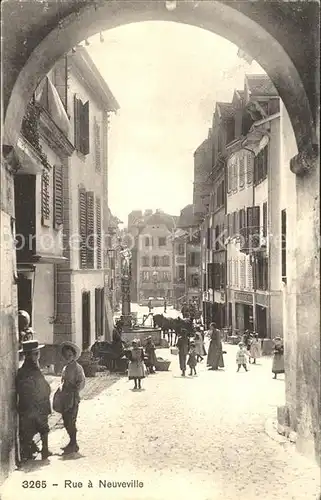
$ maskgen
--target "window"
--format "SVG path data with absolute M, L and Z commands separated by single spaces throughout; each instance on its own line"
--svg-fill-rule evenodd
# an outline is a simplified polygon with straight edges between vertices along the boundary
M 54 177 L 54 228 L 59 229 L 63 223 L 63 169 L 62 165 L 55 165 L 53 173 Z
M 97 267 L 99 270 L 102 266 L 102 243 L 101 214 L 101 202 L 100 197 L 96 197 L 96 236 L 97 234 L 96 241 L 96 255 Z
M 219 263 L 214 263 L 213 266 L 213 288 L 216 290 L 220 290 L 221 282 L 221 264 Z
M 103 335 L 104 327 L 103 323 L 104 313 L 104 288 L 95 288 L 95 338 L 97 339 Z
M 264 202 L 263 205 L 263 237 L 266 237 L 267 235 L 267 202 Z
M 152 259 L 152 267 L 158 267 L 159 265 L 159 256 L 153 256 Z
M 64 106 L 65 110 L 67 110 L 67 106 L 68 84 L 68 67 L 67 56 L 62 57 L 55 65 L 53 69 L 52 76 L 52 82 L 55 87 Z
M 167 282 L 171 281 L 171 273 L 168 271 L 163 271 L 161 274 L 161 279 L 163 282 Z
M 256 261 L 255 266 L 255 288 L 261 290 L 267 290 L 268 288 L 268 258 L 264 257 L 265 258 L 260 258 Z
M 282 280 L 286 285 L 287 279 L 286 257 L 287 245 L 287 225 L 286 214 L 286 210 L 282 210 L 281 213 L 281 246 L 282 276 Z
M 150 262 L 149 256 L 143 256 L 142 259 L 142 267 L 149 267 L 149 260 Z
M 83 154 L 86 155 L 89 153 L 89 100 L 84 104 L 75 95 L 74 98 L 74 144 L 76 149 Z
M 41 221 L 42 225 L 47 226 L 49 226 L 50 218 L 50 175 L 48 171 L 47 170 L 43 170 L 42 174 L 41 183 Z
M 215 230 L 215 250 L 219 250 L 220 244 L 219 240 L 220 230 L 218 225 L 216 225 Z
M 224 181 L 222 181 L 217 188 L 216 193 L 216 208 L 220 207 L 220 206 L 224 205 L 224 199 L 225 191 L 224 193 L 225 188 L 224 185 Z
M 239 212 L 239 225 L 240 245 L 240 250 L 247 249 L 248 247 L 248 234 L 247 225 L 246 214 L 245 209 L 241 209 Z
M 143 271 L 141 275 L 143 283 L 144 282 L 149 282 L 150 280 L 150 275 L 149 271 Z
M 210 251 L 211 247 L 211 228 L 208 228 L 207 231 L 207 249 L 209 249 Z
M 265 146 L 258 154 L 255 158 L 254 161 L 254 183 L 257 184 L 264 180 L 265 179 L 267 175 L 268 163 L 268 146 Z
M 159 247 L 164 246 L 166 246 L 166 237 L 159 237 L 158 240 L 158 245 Z
M 222 263 L 220 266 L 220 288 L 225 288 L 226 280 L 226 268 L 225 263 Z
M 249 245 L 253 248 L 259 248 L 260 244 L 259 238 L 260 230 L 260 206 L 255 206 L 253 207 L 247 207 L 247 233 L 249 240 Z
M 78 195 L 79 199 L 78 203 L 79 205 L 79 226 L 80 248 L 80 268 L 85 269 L 87 263 L 86 242 L 86 190 L 80 186 Z
M 183 265 L 179 265 L 178 268 L 178 279 L 179 281 L 184 282 L 185 280 L 185 266 Z
M 150 245 L 150 238 L 149 237 L 145 237 L 145 246 L 149 247 Z
M 185 255 L 185 245 L 182 243 L 181 242 L 178 246 L 178 255 L 181 255 L 179 256 Z
M 160 264 L 164 267 L 169 267 L 170 265 L 170 260 L 169 256 L 163 256 L 161 260 L 162 264 Z
M 193 288 L 198 288 L 199 286 L 199 278 L 198 274 L 193 274 L 189 276 L 189 286 Z
M 95 168 L 97 172 L 101 172 L 101 136 L 100 127 L 95 117 L 94 122 L 94 137 L 95 157 Z
M 194 267 L 196 267 L 200 265 L 200 253 L 198 252 L 191 252 L 189 255 L 189 266 Z
M 232 188 L 234 192 L 236 192 L 238 188 L 238 168 L 237 159 L 235 159 L 233 164 L 233 168 L 232 181 L 233 181 Z

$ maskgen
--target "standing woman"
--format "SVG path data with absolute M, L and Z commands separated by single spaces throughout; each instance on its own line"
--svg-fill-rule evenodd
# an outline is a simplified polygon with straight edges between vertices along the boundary
M 218 370 L 219 367 L 224 368 L 223 351 L 220 331 L 216 328 L 216 324 L 211 322 L 210 327 L 210 343 L 208 353 L 207 362 L 207 366 L 209 366 L 211 370 Z
M 79 451 L 79 447 L 77 443 L 77 431 L 76 424 L 80 400 L 80 392 L 85 386 L 85 375 L 82 366 L 75 361 L 80 357 L 81 351 L 79 347 L 72 342 L 66 341 L 61 344 L 61 353 L 66 363 L 62 371 L 61 399 L 62 405 L 61 411 L 64 425 L 70 439 L 69 443 L 63 449 L 65 455 Z
M 176 347 L 178 348 L 179 356 L 179 363 L 182 374 L 180 374 L 184 377 L 185 377 L 186 367 L 187 356 L 189 351 L 189 340 L 186 331 L 182 329 L 182 330 L 178 335 L 178 339 L 176 343 Z
M 284 348 L 283 343 L 281 337 L 276 337 L 274 340 L 275 347 L 274 348 L 274 354 L 272 368 L 272 372 L 274 375 L 273 379 L 277 379 L 277 375 L 285 372 L 284 369 Z
M 141 389 L 141 379 L 145 378 L 144 354 L 143 348 L 139 346 L 139 340 L 135 339 L 132 342 L 132 348 L 130 349 L 129 358 L 130 359 L 128 369 L 128 376 L 129 380 L 134 380 L 134 389 Z

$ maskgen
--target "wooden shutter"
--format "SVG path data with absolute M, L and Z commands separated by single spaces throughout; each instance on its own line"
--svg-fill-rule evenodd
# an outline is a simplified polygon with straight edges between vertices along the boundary
M 101 268 L 102 266 L 102 243 L 101 214 L 101 201 L 100 197 L 96 197 L 96 233 L 97 237 L 96 242 L 96 248 L 97 268 Z
M 43 170 L 42 174 L 41 185 L 41 219 L 42 225 L 47 226 L 49 225 L 50 219 L 50 175 L 48 171 L 47 170 Z
M 63 223 L 63 165 L 55 165 L 54 168 L 54 224 L 55 229 L 59 229 Z
M 263 162 L 262 169 L 263 167 L 262 178 L 264 179 L 266 178 L 268 171 L 268 146 L 265 146 L 265 147 L 262 152 L 263 153 L 263 157 L 262 162 Z
M 89 152 L 89 101 L 86 102 L 86 103 L 82 105 L 81 114 L 81 152 L 86 156 Z
M 245 177 L 245 164 L 244 157 L 241 157 L 239 163 L 239 182 L 240 188 L 244 187 Z
M 266 237 L 267 235 L 267 202 L 264 202 L 263 205 L 263 237 Z
M 81 108 L 81 102 L 77 97 L 75 93 L 74 98 L 74 145 L 76 149 L 76 150 L 80 151 L 80 136 L 81 116 L 81 112 L 80 114 Z
M 86 268 L 87 264 L 86 247 L 86 193 L 85 188 L 79 187 L 79 226 L 80 248 L 80 268 L 82 269 Z
M 94 192 L 87 192 L 86 195 L 86 238 L 87 268 L 94 268 L 94 250 L 95 246 L 94 229 Z
M 253 248 L 259 248 L 260 244 L 260 206 L 254 206 L 253 209 L 253 225 L 252 240 L 252 244 Z
M 249 184 L 249 185 L 253 183 L 253 165 L 254 163 L 253 158 L 248 155 L 246 156 L 247 170 L 247 184 Z

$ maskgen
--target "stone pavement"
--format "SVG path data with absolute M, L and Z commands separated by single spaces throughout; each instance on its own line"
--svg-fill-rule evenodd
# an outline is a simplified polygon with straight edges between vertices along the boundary
M 78 426 L 80 453 L 70 458 L 60 456 L 60 448 L 66 441 L 65 431 L 58 427 L 50 434 L 50 446 L 55 455 L 45 462 L 38 460 L 25 465 L 23 469 L 13 473 L 3 487 L 2 500 L 14 500 L 22 495 L 24 500 L 33 499 L 55 500 L 101 499 L 126 500 L 175 500 L 179 497 L 188 500 L 255 500 L 315 500 L 319 489 L 320 476 L 318 467 L 297 453 L 292 443 L 272 437 L 265 432 L 266 422 L 275 418 L 277 406 L 284 402 L 284 380 L 272 380 L 271 359 L 263 358 L 258 365 L 250 365 L 249 372 L 236 373 L 235 357 L 236 346 L 226 346 L 225 371 L 209 372 L 204 363 L 198 364 L 198 376 L 181 378 L 177 357 L 169 355 L 168 350 L 160 350 L 159 355 L 172 358 L 171 371 L 148 376 L 143 382 L 143 391 L 132 392 L 132 383 L 123 377 L 94 398 L 81 402 Z M 74 481 L 71 489 L 66 481 Z M 31 483 L 37 479 L 40 483 Z

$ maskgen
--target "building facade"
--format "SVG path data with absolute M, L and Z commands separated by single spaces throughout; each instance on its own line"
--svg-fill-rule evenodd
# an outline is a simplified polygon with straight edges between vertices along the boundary
M 106 238 L 109 231 L 109 224 L 107 180 L 108 171 L 107 145 L 109 113 L 117 110 L 118 105 L 114 97 L 84 48 L 79 47 L 59 61 L 37 88 L 28 113 L 24 120 L 21 139 L 21 154 L 24 154 L 25 173 L 15 178 L 15 197 L 18 239 L 17 254 L 18 270 L 18 307 L 30 313 L 33 327 L 39 341 L 45 344 L 41 361 L 45 365 L 55 364 L 56 356 L 55 345 L 65 340 L 73 340 L 85 350 L 99 337 L 111 334 L 112 323 L 110 319 L 108 289 L 110 282 Z M 19 239 L 31 236 L 32 243 L 27 246 L 20 243 Z

